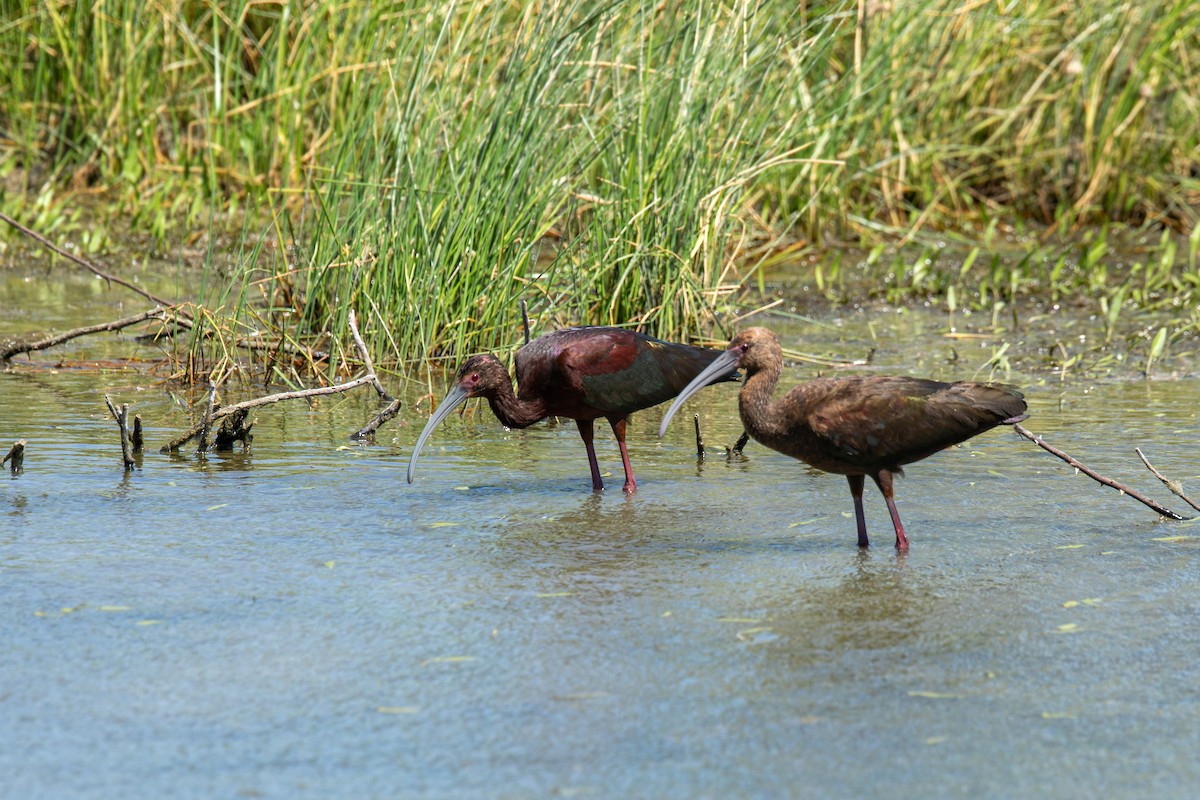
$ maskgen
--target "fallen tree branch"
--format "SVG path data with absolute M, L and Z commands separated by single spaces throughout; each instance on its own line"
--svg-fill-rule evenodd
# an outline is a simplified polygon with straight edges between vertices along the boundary
M 1115 480 L 1102 475 L 1060 450 L 1046 443 L 1040 436 L 1036 436 L 1019 424 L 1013 424 L 1013 430 L 1048 452 L 1057 457 L 1076 469 L 1102 484 L 1118 490 L 1145 505 L 1161 515 L 1174 520 L 1184 520 L 1184 517 L 1159 504 L 1153 500 L 1137 491 Z
M 78 328 L 41 339 L 20 341 L 12 340 L 0 347 L 0 361 L 8 361 L 15 355 L 48 349 L 69 340 L 94 333 L 119 330 L 156 317 L 166 323 L 169 311 L 159 306 L 148 311 L 126 318 L 100 324 Z
M 229 406 L 214 406 L 210 422 L 216 421 L 235 413 L 242 409 L 249 409 L 293 399 L 302 399 L 344 392 L 371 383 L 377 378 L 372 374 L 368 374 L 355 379 L 332 386 L 286 392 L 261 397 Z M 204 423 L 200 422 L 159 450 L 164 453 L 172 452 L 200 434 Z
M 1186 502 L 1193 508 L 1200 511 L 1200 506 L 1194 501 L 1184 494 L 1182 490 L 1182 485 L 1180 482 L 1171 480 L 1158 471 L 1148 460 L 1139 447 L 1134 449 L 1146 467 L 1174 494 Z
M 7 223 L 25 235 L 57 254 L 87 269 L 107 282 L 117 284 L 134 292 L 162 306 L 171 306 L 176 305 L 168 300 L 160 298 L 145 290 L 135 284 L 104 272 L 89 262 L 71 253 L 60 248 L 49 240 L 5 214 L 0 213 L 0 220 Z
M 241 441 L 244 448 L 248 448 L 252 438 L 251 431 L 254 424 L 246 422 L 250 409 L 243 408 L 223 419 L 219 428 L 216 433 L 213 444 L 213 449 L 219 451 L 232 449 L 234 442 Z
M 400 409 L 402 404 L 401 399 L 393 399 L 391 403 L 381 411 L 365 426 L 350 436 L 351 440 L 360 441 L 366 439 L 374 435 L 374 434 L 383 423 L 396 416 Z

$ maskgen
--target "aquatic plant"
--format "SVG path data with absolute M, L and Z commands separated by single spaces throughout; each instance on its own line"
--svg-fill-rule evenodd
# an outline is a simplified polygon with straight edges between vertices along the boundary
M 712 334 L 728 310 L 771 269 L 807 253 L 837 253 L 846 244 L 872 253 L 861 265 L 836 255 L 816 272 L 818 292 L 844 297 L 852 271 L 867 274 L 890 301 L 940 296 L 951 306 L 993 308 L 1033 291 L 1067 295 L 1083 285 L 1119 314 L 1123 301 L 1191 308 L 1197 284 L 1195 173 L 1200 142 L 1199 28 L 1186 0 L 1147 2 L 968 4 L 939 0 L 898 3 L 681 2 L 666 8 L 633 0 L 358 4 L 340 0 L 167 4 L 112 1 L 102 7 L 14 0 L 1 30 L 0 174 L 7 177 L 0 205 L 57 239 L 101 253 L 115 237 L 111 225 L 81 222 L 70 192 L 97 192 L 138 231 L 171 249 L 199 234 L 241 236 L 238 263 L 213 270 L 203 301 L 215 325 L 190 341 L 219 359 L 213 341 L 258 332 L 344 351 L 345 314 L 356 308 L 373 349 L 393 363 L 409 364 L 516 343 L 518 297 L 527 298 L 540 328 L 578 322 L 632 325 L 682 339 Z M 1084 238 L 1081 225 L 1156 225 L 1165 239 L 1138 265 L 1114 263 L 1107 226 Z

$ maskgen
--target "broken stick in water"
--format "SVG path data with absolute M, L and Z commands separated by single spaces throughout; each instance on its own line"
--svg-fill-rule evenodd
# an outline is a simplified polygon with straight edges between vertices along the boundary
M 220 426 L 215 435 L 212 449 L 217 451 L 232 450 L 234 442 L 241 441 L 244 449 L 248 448 L 253 438 L 251 434 L 253 422 L 247 424 L 249 408 L 242 408 L 223 419 Z
M 397 415 L 402 405 L 401 399 L 394 399 L 382 410 L 365 426 L 349 436 L 352 440 L 359 441 L 367 439 L 373 436 L 380 426 Z
M 375 367 L 365 343 L 361 336 L 357 326 L 355 313 L 352 308 L 347 316 L 353 339 L 358 349 L 364 365 L 368 371 L 368 374 L 374 378 L 373 385 L 381 399 L 389 401 L 394 400 L 378 379 Z
M 0 466 L 9 463 L 11 472 L 14 475 L 20 474 L 23 468 L 23 457 L 26 444 L 26 440 L 21 439 L 16 441 L 0 462 Z
M 1183 493 L 1181 483 L 1168 478 L 1156 469 L 1148 460 L 1140 448 L 1135 448 L 1135 451 L 1146 467 L 1174 494 L 1186 502 L 1193 508 L 1200 511 L 1200 505 Z
M 1187 518 L 1165 507 L 1137 491 L 1115 480 L 1102 475 L 1061 450 L 1046 443 L 1041 436 L 1036 436 L 1019 424 L 1013 424 L 1013 430 L 1048 452 L 1057 457 L 1084 474 L 1102 484 L 1118 490 L 1143 504 L 1165 517 L 1175 520 L 1183 520 Z
M 123 404 L 119 410 L 107 395 L 103 398 L 110 412 L 118 424 L 120 433 L 123 464 L 126 472 L 131 471 L 136 464 L 131 453 L 131 440 L 127 422 L 128 418 L 128 404 Z
M 383 409 L 366 425 L 350 436 L 351 440 L 360 441 L 370 438 L 385 422 L 396 416 L 402 404 L 400 400 L 391 397 L 378 379 L 374 365 L 366 346 L 358 330 L 354 311 L 352 309 L 349 313 L 349 324 L 354 340 L 370 376 L 374 378 L 372 383 L 381 399 L 389 401 L 387 406 Z
M 0 361 L 8 361 L 15 355 L 44 350 L 75 338 L 95 333 L 119 330 L 150 319 L 157 319 L 166 322 L 174 310 L 157 307 L 133 316 L 109 322 L 79 328 L 39 339 L 9 340 L 0 346 Z
M 217 386 L 215 382 L 210 381 L 206 412 L 200 427 L 199 436 L 198 452 L 206 452 L 208 449 L 208 436 L 213 419 Z
M 242 409 L 249 409 L 288 400 L 309 398 L 339 393 L 373 383 L 375 375 L 365 375 L 356 379 L 332 386 L 285 392 L 257 398 L 228 406 L 213 405 L 210 423 L 224 418 Z M 186 432 L 162 447 L 159 452 L 167 453 L 176 450 L 200 434 L 204 423 L 200 422 Z

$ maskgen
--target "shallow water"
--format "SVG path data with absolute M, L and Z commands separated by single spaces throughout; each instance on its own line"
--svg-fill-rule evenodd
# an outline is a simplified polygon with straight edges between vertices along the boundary
M 913 549 L 897 556 L 883 502 L 868 486 L 867 515 L 875 547 L 859 552 L 845 479 L 815 472 L 752 443 L 739 461 L 715 452 L 738 435 L 732 385 L 710 388 L 683 412 L 661 444 L 654 436 L 663 408 L 636 415 L 629 434 L 640 491 L 623 497 L 619 457 L 606 429 L 598 431 L 598 451 L 612 489 L 593 495 L 581 444 L 571 423 L 508 432 L 482 410 L 446 422 L 422 455 L 411 487 L 403 474 L 427 405 L 382 429 L 377 445 L 351 446 L 345 438 L 376 410 L 365 393 L 260 410 L 250 453 L 161 456 L 156 447 L 187 424 L 184 409 L 150 377 L 134 370 L 52 370 L 20 364 L 0 376 L 0 445 L 28 439 L 24 474 L 0 477 L 0 575 L 4 588 L 0 684 L 0 794 L 13 797 L 824 797 L 1194 797 L 1198 786 L 1200 527 L 1158 521 L 1151 511 L 1085 478 L 1010 431 L 994 431 L 912 467 L 896 489 Z M 1167 475 L 1195 485 L 1200 380 L 1071 382 L 1017 373 L 1034 413 L 1027 425 L 1097 469 L 1183 509 L 1135 459 L 1136 445 Z M 870 368 L 967 377 L 984 358 L 952 360 L 938 320 L 915 314 L 881 341 Z M 147 420 L 149 450 L 137 472 L 124 476 L 105 392 Z M 836 350 L 851 358 L 869 337 L 852 319 L 838 332 L 768 320 L 798 349 Z M 689 416 L 700 412 L 711 457 L 696 462 Z M 804 365 L 785 372 L 785 386 L 816 372 Z

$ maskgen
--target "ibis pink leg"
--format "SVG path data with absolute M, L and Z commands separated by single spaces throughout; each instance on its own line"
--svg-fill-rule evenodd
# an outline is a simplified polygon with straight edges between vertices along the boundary
M 604 487 L 600 472 L 594 447 L 594 434 L 593 419 L 578 419 L 576 423 L 581 437 L 585 445 L 591 473 L 594 491 L 601 491 Z
M 862 548 L 870 547 L 868 537 L 863 504 L 863 495 L 865 475 L 846 475 L 854 501 L 858 539 L 858 546 Z
M 622 490 L 627 493 L 633 493 L 637 491 L 637 486 L 627 449 L 626 438 L 627 418 L 623 417 L 618 419 L 610 419 L 610 424 L 619 447 L 626 479 Z
M 893 474 L 887 470 L 881 470 L 872 476 L 884 497 L 890 513 L 896 534 L 896 541 L 895 546 L 897 550 L 906 551 L 909 547 L 909 543 L 895 503 L 893 497 Z

